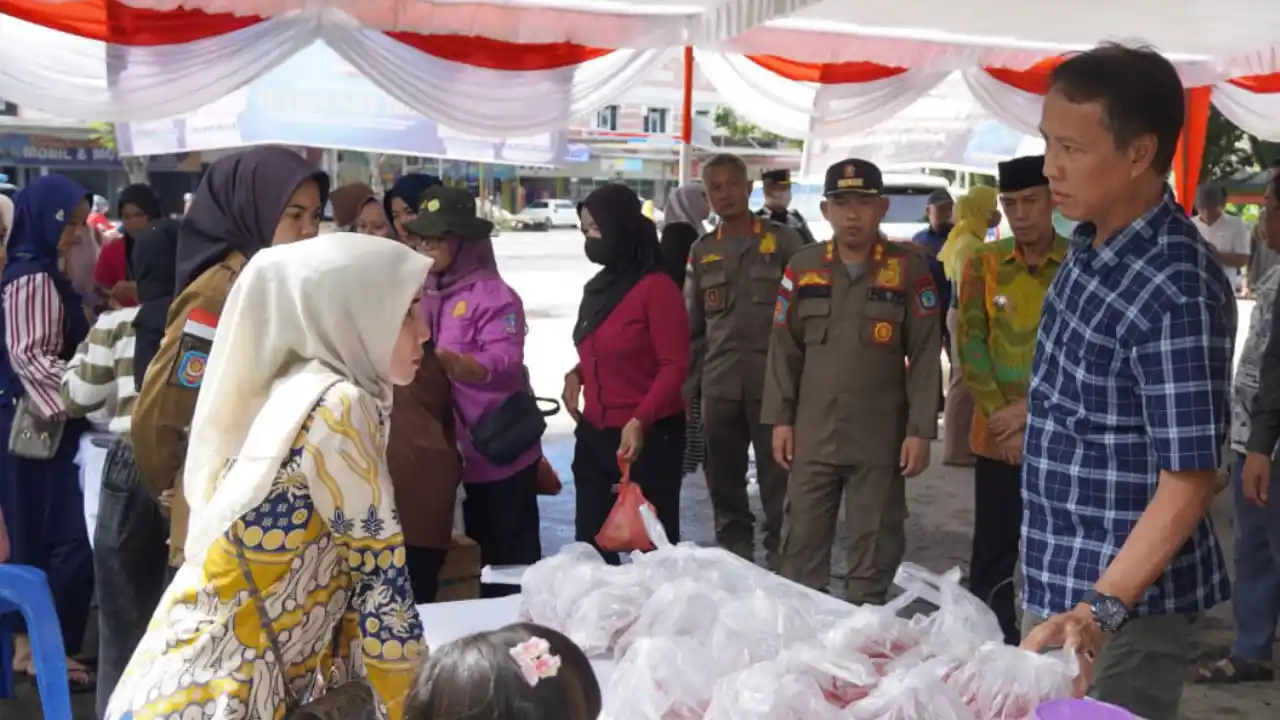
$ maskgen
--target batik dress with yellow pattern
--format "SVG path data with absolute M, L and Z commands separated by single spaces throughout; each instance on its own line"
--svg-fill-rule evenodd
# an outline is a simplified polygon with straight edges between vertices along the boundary
M 287 708 L 282 676 L 237 559 L 235 538 L 240 537 L 254 582 L 259 587 L 284 656 L 285 675 L 296 697 L 308 697 L 318 675 L 327 679 L 367 678 L 392 720 L 402 718 L 403 702 L 424 649 L 423 629 L 412 600 L 401 531 L 385 462 L 388 414 L 366 393 L 343 381 L 328 390 L 302 427 L 265 500 L 211 546 L 201 566 L 184 565 L 169 588 L 112 697 L 105 717 L 110 720 L 136 718 L 259 720 L 282 718 Z M 339 626 L 337 662 L 332 661 L 335 628 Z

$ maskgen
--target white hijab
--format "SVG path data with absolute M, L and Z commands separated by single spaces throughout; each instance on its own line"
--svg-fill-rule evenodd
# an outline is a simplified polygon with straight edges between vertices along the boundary
M 391 354 L 412 299 L 427 277 L 432 261 L 399 243 L 382 238 L 352 233 L 334 233 L 297 243 L 265 249 L 256 254 L 235 283 L 220 317 L 195 410 L 184 472 L 184 493 L 192 512 L 185 550 L 187 562 L 200 564 L 209 546 L 237 520 L 264 500 L 303 423 L 329 387 L 345 379 L 389 407 L 393 389 L 390 379 Z
M 0 246 L 6 247 L 12 227 L 14 212 L 14 202 L 7 196 L 0 193 L 0 227 L 3 227 L 3 231 L 0 235 Z

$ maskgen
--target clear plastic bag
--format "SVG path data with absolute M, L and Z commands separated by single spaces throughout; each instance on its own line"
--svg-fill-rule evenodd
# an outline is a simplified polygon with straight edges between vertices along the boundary
M 689 638 L 669 637 L 653 637 L 637 639 L 617 664 L 604 697 L 603 720 L 702 720 L 708 707 L 717 677 L 715 665 L 705 644 Z
M 595 587 L 582 596 L 565 617 L 562 632 L 575 642 L 589 657 L 599 657 L 611 654 L 618 640 L 635 622 L 653 591 L 634 565 L 608 568 L 610 572 L 598 574 Z
M 591 545 L 584 543 L 572 543 L 555 555 L 541 560 L 529 567 L 523 576 L 522 585 L 520 618 L 563 631 L 567 617 L 581 599 L 603 582 L 602 578 L 614 571 Z
M 888 675 L 866 698 L 851 705 L 847 708 L 845 717 L 854 720 L 977 720 L 974 714 L 965 704 L 959 695 L 940 679 L 940 668 L 931 663 L 926 663 Z
M 657 587 L 642 608 L 636 621 L 620 638 L 615 649 L 615 655 L 620 656 L 626 654 L 632 644 L 643 638 L 686 638 L 702 643 L 704 647 L 723 607 L 730 603 L 730 595 L 706 583 L 691 578 L 679 577 Z
M 904 658 L 913 657 L 925 633 L 927 623 L 922 619 L 909 620 L 898 616 L 895 611 L 896 607 L 858 606 L 822 634 L 821 640 L 824 646 L 839 654 L 855 654 L 868 657 L 880 674 L 887 674 L 893 664 Z
M 792 671 L 783 661 L 766 661 L 728 675 L 715 684 L 710 704 L 705 715 L 705 720 L 840 720 L 845 717 L 840 710 L 826 700 L 817 681 L 809 675 Z
M 939 609 L 928 618 L 926 632 L 922 640 L 928 655 L 952 658 L 969 658 L 984 644 L 1003 641 L 1003 632 L 993 611 L 982 601 L 960 585 L 961 571 L 957 568 L 940 575 L 912 563 L 902 563 L 895 577 L 895 584 L 917 597 L 936 605 Z
M 880 676 L 873 662 L 865 656 L 851 652 L 835 652 L 818 642 L 811 642 L 795 646 L 785 651 L 779 660 L 789 671 L 812 678 L 818 685 L 825 700 L 835 707 L 844 708 L 868 696 L 879 682 Z
M 698 581 L 704 587 L 717 589 L 733 595 L 742 595 L 762 585 L 780 581 L 769 573 L 722 549 L 701 547 L 688 543 L 663 546 L 656 542 L 658 547 L 657 551 L 646 553 L 633 553 L 632 559 L 645 575 L 648 582 L 656 588 L 681 578 Z
M 1061 651 L 1041 655 L 997 642 L 984 645 L 968 660 L 957 659 L 952 661 L 943 673 L 943 680 L 957 692 L 979 720 L 1032 720 L 1037 707 L 1044 702 L 1071 697 L 1074 679 L 1079 673 L 1078 662 L 1073 654 Z
M 777 658 L 785 648 L 814 638 L 818 631 L 812 607 L 764 590 L 757 590 L 724 606 L 711 633 L 710 646 L 713 654 L 726 673 L 741 670 L 766 660 Z

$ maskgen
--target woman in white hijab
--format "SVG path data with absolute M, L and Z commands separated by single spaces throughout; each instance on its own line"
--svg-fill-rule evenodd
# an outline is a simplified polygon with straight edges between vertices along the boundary
M 185 560 L 108 704 L 106 719 L 155 716 L 237 720 L 287 716 L 320 685 L 366 680 L 389 719 L 398 720 L 418 661 L 426 649 L 404 562 L 404 544 L 384 456 L 393 386 L 412 382 L 429 334 L 417 305 L 432 261 L 402 245 L 370 236 L 335 232 L 308 242 L 262 249 L 235 283 L 217 326 L 209 357 L 184 357 L 183 372 L 204 375 L 193 421 L 182 486 L 193 518 L 185 545 Z
M 9 234 L 13 223 L 14 207 L 13 201 L 7 196 L 0 194 L 0 267 L 3 267 Z

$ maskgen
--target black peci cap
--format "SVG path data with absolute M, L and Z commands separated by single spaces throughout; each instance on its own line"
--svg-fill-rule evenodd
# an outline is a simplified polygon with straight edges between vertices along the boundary
M 830 166 L 826 173 L 824 185 L 824 195 L 829 196 L 844 193 L 854 193 L 868 195 L 880 195 L 883 189 L 883 179 L 880 169 L 873 163 L 859 159 L 847 159 Z
M 790 170 L 784 169 L 762 171 L 761 178 L 765 183 L 771 183 L 781 185 L 791 185 Z
M 1003 193 L 1020 191 L 1049 185 L 1048 181 L 1044 174 L 1044 168 L 1045 160 L 1043 155 L 1017 157 L 998 163 L 998 190 Z

